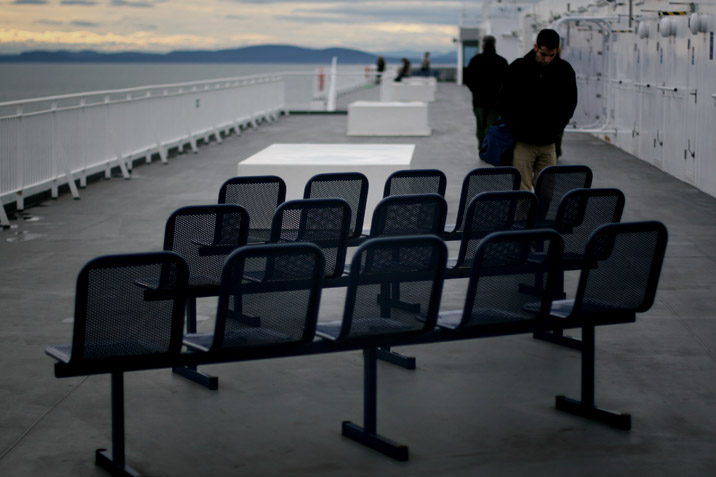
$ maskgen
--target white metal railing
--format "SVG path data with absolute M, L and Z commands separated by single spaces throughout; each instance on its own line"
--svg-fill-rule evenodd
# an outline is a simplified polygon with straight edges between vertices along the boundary
M 324 70 L 322 79 L 318 72 L 289 72 L 115 90 L 90 92 L 0 103 L 0 223 L 5 226 L 10 225 L 2 205 L 16 201 L 18 210 L 24 209 L 23 197 L 49 190 L 53 197 L 57 197 L 59 186 L 67 184 L 75 197 L 80 197 L 75 181 L 83 188 L 89 175 L 103 172 L 109 178 L 113 167 L 119 166 L 123 176 L 129 178 L 133 161 L 144 158 L 149 163 L 155 155 L 166 163 L 168 149 L 175 147 L 181 152 L 187 145 L 197 151 L 197 140 L 213 137 L 220 142 L 222 134 L 233 130 L 239 133 L 243 127 L 277 119 L 280 114 L 295 110 L 325 110 L 329 107 L 335 108 L 335 96 L 350 92 L 374 81 L 374 76 L 362 67 L 339 71 L 334 67 Z

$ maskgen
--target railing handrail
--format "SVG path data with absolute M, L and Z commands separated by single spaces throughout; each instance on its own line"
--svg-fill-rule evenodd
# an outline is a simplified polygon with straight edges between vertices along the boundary
M 6 102 L 0 102 L 0 107 L 4 107 L 41 102 L 55 101 L 59 100 L 103 95 L 122 94 L 147 90 L 175 88 L 179 88 L 201 84 L 221 83 L 259 79 L 270 79 L 273 77 L 279 77 L 290 74 L 295 74 L 292 72 L 282 72 L 280 73 L 273 73 L 248 75 L 236 77 L 222 78 L 207 80 L 199 80 L 187 82 L 151 85 L 119 89 L 101 90 L 66 94 L 35 98 L 31 98 L 20 100 L 14 100 Z

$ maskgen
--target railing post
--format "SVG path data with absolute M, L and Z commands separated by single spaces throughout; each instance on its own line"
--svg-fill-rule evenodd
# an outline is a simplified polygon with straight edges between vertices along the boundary
M 336 111 L 336 85 L 337 57 L 333 57 L 332 60 L 331 70 L 329 80 L 329 87 L 328 96 L 327 111 L 332 112 Z
M 16 111 L 19 118 L 19 122 L 17 131 L 16 152 L 16 191 L 17 189 L 16 205 L 17 211 L 21 213 L 24 209 L 23 193 L 24 185 L 24 143 L 23 139 L 25 135 L 24 132 L 24 123 L 25 125 L 23 107 L 21 104 Z

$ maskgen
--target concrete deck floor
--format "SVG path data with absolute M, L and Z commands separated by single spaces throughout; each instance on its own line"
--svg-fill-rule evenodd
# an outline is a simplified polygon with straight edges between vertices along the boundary
M 713 275 L 716 265 L 716 199 L 589 135 L 566 135 L 562 164 L 588 164 L 595 172 L 594 186 L 620 187 L 626 195 L 625 220 L 657 219 L 668 225 L 670 239 L 656 304 L 633 324 L 602 328 L 597 331 L 597 404 L 633 415 L 633 430 L 620 431 L 554 410 L 555 394 L 579 397 L 580 355 L 576 352 L 522 336 L 420 346 L 400 350 L 417 357 L 418 369 L 412 372 L 379 362 L 378 429 L 381 434 L 410 446 L 410 461 L 399 463 L 341 436 L 341 420 L 362 421 L 362 358 L 360 352 L 205 366 L 220 377 L 220 390 L 211 392 L 165 370 L 131 373 L 125 375 L 127 464 L 151 476 L 291 475 L 305 476 L 394 475 L 613 475 L 712 475 L 716 466 L 716 303 Z M 0 231 L 0 367 L 0 475 L 105 476 L 94 464 L 94 448 L 110 446 L 109 376 L 58 379 L 53 376 L 53 360 L 43 354 L 46 345 L 70 342 L 75 280 L 82 265 L 97 255 L 161 249 L 165 219 L 179 206 L 215 202 L 221 182 L 235 174 L 237 162 L 276 142 L 417 144 L 412 167 L 439 167 L 448 175 L 449 221 L 454 221 L 462 176 L 478 163 L 468 91 L 453 84 L 440 84 L 436 102 L 430 105 L 430 138 L 362 138 L 345 136 L 347 116 L 295 115 L 201 147 L 199 153 L 174 156 L 167 165 L 136 166 L 130 181 L 119 178 L 90 184 L 76 201 L 68 194 L 28 209 L 22 225 L 27 240 L 16 241 L 18 229 Z M 460 308 L 464 295 L 464 281 L 451 281 L 444 292 L 442 309 Z M 340 317 L 341 297 L 338 292 L 325 294 L 320 319 Z M 201 327 L 211 330 L 214 299 L 200 300 Z

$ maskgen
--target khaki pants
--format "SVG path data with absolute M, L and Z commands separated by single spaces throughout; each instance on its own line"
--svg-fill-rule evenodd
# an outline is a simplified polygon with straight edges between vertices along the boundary
M 556 164 L 557 160 L 555 144 L 540 146 L 532 145 L 517 141 L 513 153 L 513 166 L 518 169 L 521 175 L 521 190 L 525 190 L 532 191 L 540 171 L 546 167 L 551 166 Z

